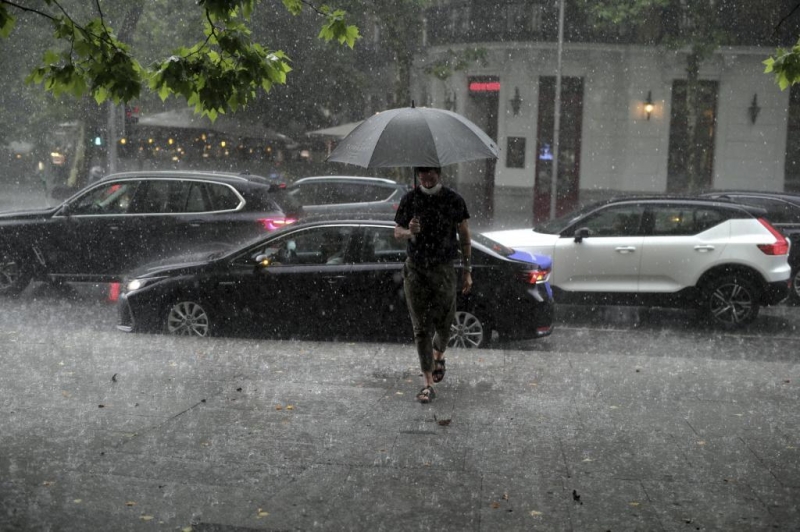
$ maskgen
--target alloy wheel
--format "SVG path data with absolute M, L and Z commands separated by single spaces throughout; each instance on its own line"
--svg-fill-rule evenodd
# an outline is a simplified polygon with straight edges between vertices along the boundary
M 166 329 L 169 334 L 181 336 L 194 336 L 205 337 L 209 335 L 210 331 L 210 319 L 208 314 L 204 308 L 198 303 L 191 301 L 182 301 L 174 304 L 170 309 L 166 321 Z
M 792 299 L 796 302 L 800 302 L 800 268 L 795 273 L 792 279 L 792 293 L 790 299 Z
M 716 286 L 709 296 L 709 310 L 714 321 L 724 326 L 735 327 L 747 323 L 753 319 L 757 305 L 754 300 L 754 295 L 747 285 L 731 279 Z
M 479 318 L 470 312 L 458 311 L 451 326 L 451 336 L 448 342 L 448 347 L 465 347 L 472 348 L 485 346 L 488 342 L 489 329 L 484 327 L 484 325 Z

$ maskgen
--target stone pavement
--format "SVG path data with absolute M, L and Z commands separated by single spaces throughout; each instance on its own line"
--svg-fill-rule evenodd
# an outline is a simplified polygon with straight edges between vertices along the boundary
M 528 350 L 449 350 L 447 375 L 433 404 L 420 406 L 413 398 L 420 385 L 413 346 L 400 344 L 272 341 L 241 339 L 186 339 L 85 329 L 65 340 L 39 323 L 13 328 L 0 323 L 0 530 L 118 531 L 131 530 L 243 531 L 256 530 L 325 530 L 582 531 L 797 530 L 800 526 L 799 369 L 790 354 L 772 362 L 748 360 L 744 355 L 753 345 L 741 337 L 719 337 L 712 346 L 698 341 L 695 353 L 677 353 L 672 335 L 631 332 L 599 351 L 596 336 L 604 331 L 566 328 Z

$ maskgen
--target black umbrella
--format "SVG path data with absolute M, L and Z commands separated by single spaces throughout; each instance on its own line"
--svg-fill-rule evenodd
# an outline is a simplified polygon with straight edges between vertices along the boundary
M 498 157 L 498 148 L 495 142 L 475 124 L 459 114 L 446 110 L 431 108 L 415 108 L 413 102 L 411 107 L 394 109 L 380 112 L 365 120 L 342 140 L 326 160 L 333 162 L 340 162 L 365 167 L 439 167 L 466 161 Z

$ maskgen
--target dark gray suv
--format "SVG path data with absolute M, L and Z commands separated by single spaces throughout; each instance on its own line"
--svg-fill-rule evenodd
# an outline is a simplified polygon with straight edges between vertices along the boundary
M 172 171 L 168 172 L 135 172 L 114 174 L 88 186 L 54 208 L 0 214 L 0 296 L 20 293 L 32 279 L 101 282 L 121 281 L 124 273 L 140 264 L 196 249 L 231 245 L 279 228 L 295 221 L 303 210 L 286 194 L 285 185 L 258 176 L 221 173 Z
M 303 206 L 304 212 L 310 214 L 365 214 L 393 216 L 403 195 L 410 190 L 409 186 L 389 179 L 373 177 L 341 176 L 318 176 L 299 179 L 290 185 L 287 190 L 288 195 Z

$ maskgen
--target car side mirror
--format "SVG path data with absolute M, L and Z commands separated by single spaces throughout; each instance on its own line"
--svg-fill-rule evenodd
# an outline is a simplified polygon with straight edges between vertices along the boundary
M 269 267 L 273 262 L 273 256 L 268 254 L 258 254 L 255 259 L 256 265 L 256 269 Z
M 590 231 L 588 227 L 584 227 L 577 229 L 574 235 L 574 240 L 577 244 L 582 242 L 584 238 L 588 237 L 590 235 Z

